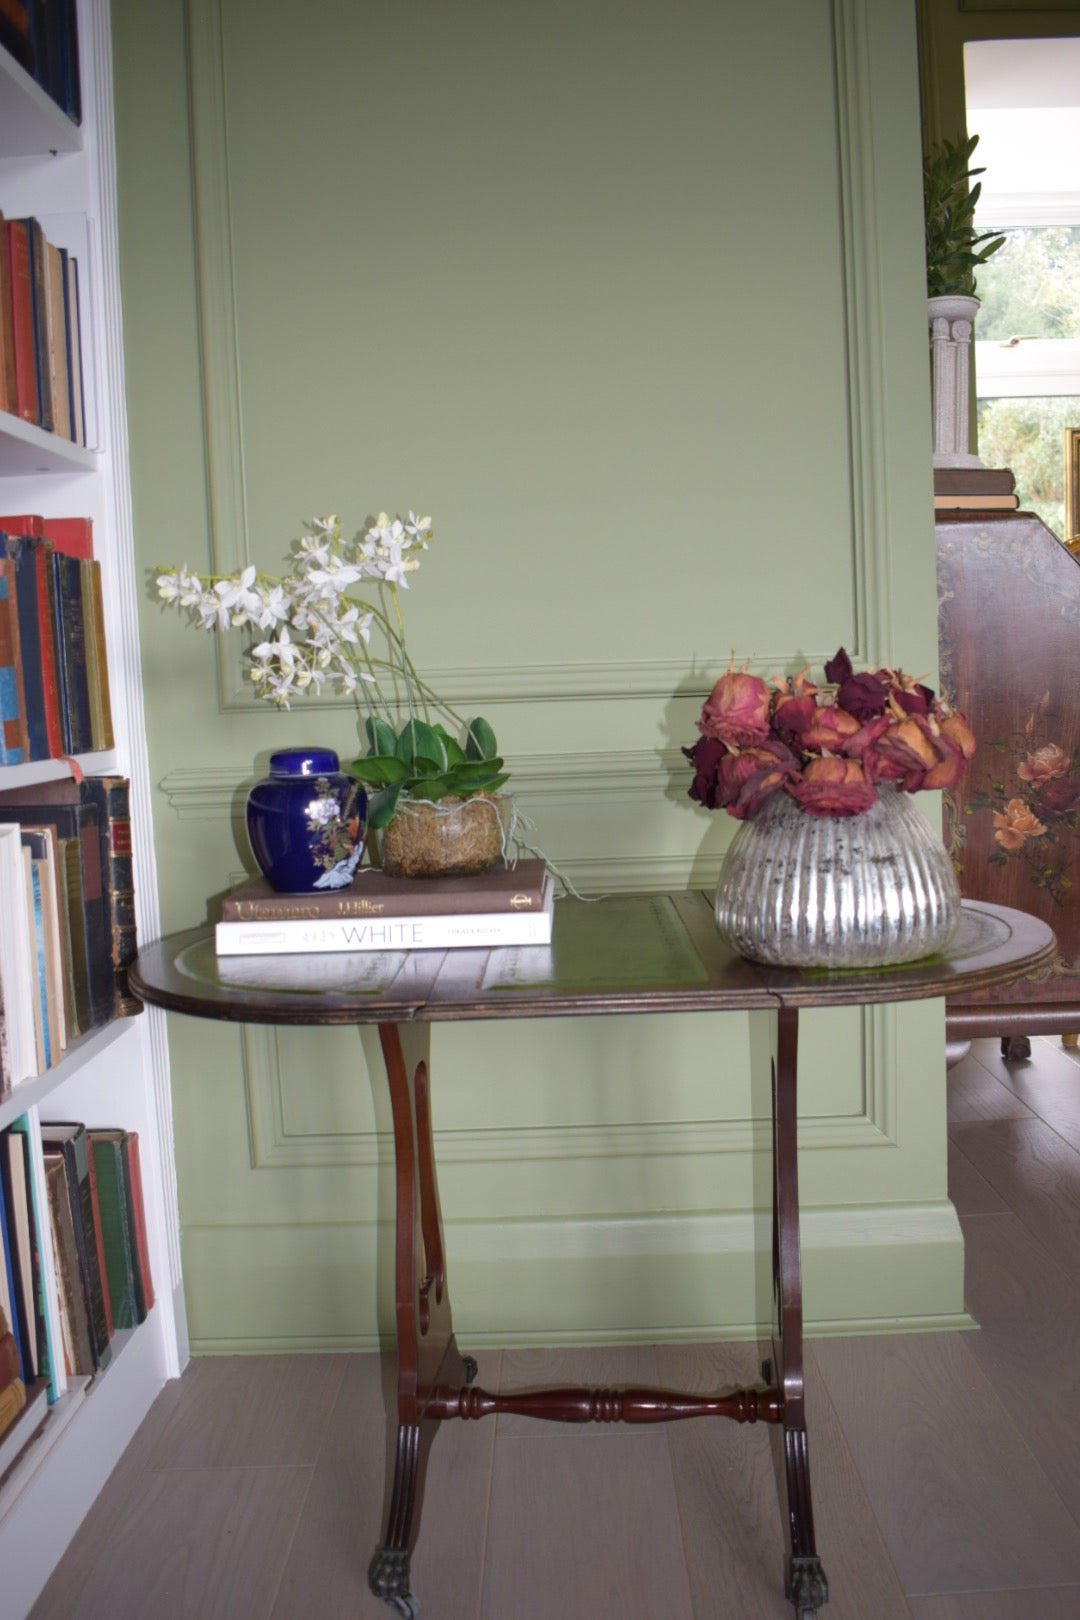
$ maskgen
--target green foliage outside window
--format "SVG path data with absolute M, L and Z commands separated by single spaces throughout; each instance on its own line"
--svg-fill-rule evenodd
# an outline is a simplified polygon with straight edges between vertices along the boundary
M 980 341 L 1008 341 L 1019 336 L 1043 339 L 1080 339 L 1080 227 L 1059 226 L 1008 230 L 1003 248 L 981 268 L 979 280 L 980 307 L 976 335 Z
M 1080 425 L 1080 397 L 1056 396 L 1052 397 L 1002 397 L 980 401 L 978 416 L 979 455 L 989 467 L 1008 467 L 1013 471 L 1022 511 L 1034 511 L 1060 539 L 1064 539 L 1064 427 Z

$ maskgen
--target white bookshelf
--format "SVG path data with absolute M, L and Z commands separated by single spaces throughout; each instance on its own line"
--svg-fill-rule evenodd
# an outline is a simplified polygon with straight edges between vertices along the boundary
M 102 569 L 115 749 L 80 760 L 86 774 L 115 771 L 130 778 L 137 925 L 140 940 L 160 933 L 152 839 L 130 498 L 117 245 L 109 0 L 77 0 L 83 121 L 76 127 L 0 47 L 0 208 L 8 218 L 31 214 L 41 221 L 49 239 L 72 250 L 79 262 L 88 445 L 85 449 L 0 412 L 0 511 L 91 517 Z M 0 1607 L 6 1620 L 25 1616 L 166 1379 L 177 1376 L 187 1358 L 175 1185 L 168 1061 L 163 1014 L 147 1008 L 141 1015 L 112 1023 L 71 1044 L 56 1067 L 18 1085 L 0 1107 L 0 1129 L 27 1112 L 33 1121 L 71 1120 L 138 1131 L 155 1305 L 140 1327 L 113 1338 L 110 1364 L 87 1385 L 81 1379 L 51 1408 L 44 1428 L 0 1487 Z M 62 761 L 0 768 L 0 788 L 22 787 L 66 773 Z

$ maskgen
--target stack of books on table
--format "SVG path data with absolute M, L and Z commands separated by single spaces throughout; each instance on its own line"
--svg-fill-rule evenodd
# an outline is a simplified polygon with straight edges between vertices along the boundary
M 934 468 L 934 504 L 936 510 L 1016 510 L 1019 506 L 1019 498 L 1015 492 L 1014 474 L 1009 469 L 992 469 L 980 467 Z
M 276 893 L 263 878 L 252 880 L 232 892 L 223 902 L 222 919 L 216 926 L 216 951 L 220 955 L 393 951 L 549 944 L 551 939 L 554 902 L 553 881 L 542 860 L 526 860 L 511 868 L 500 867 L 471 877 L 432 879 L 395 878 L 377 870 L 361 867 L 348 888 L 307 894 Z

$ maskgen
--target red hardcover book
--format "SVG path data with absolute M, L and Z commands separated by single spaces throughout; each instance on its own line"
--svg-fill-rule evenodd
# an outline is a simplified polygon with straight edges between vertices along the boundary
M 137 1270 L 142 1292 L 142 1307 L 146 1313 L 152 1308 L 155 1298 L 151 1275 L 139 1152 L 138 1132 L 126 1132 L 124 1139 L 132 1201 L 132 1211 L 136 1242 Z
M 3 227 L 3 215 L 0 211 L 0 410 L 11 413 L 16 413 L 16 385 L 13 318 L 11 294 L 10 258 L 7 235 Z
M 55 636 L 55 611 L 51 593 L 55 588 L 48 550 L 48 542 L 35 544 L 35 563 L 38 585 L 38 611 L 41 651 L 45 722 L 50 757 L 57 758 L 65 753 L 60 707 L 56 641 Z
M 94 555 L 92 521 L 89 517 L 44 518 L 39 514 L 0 516 L 0 531 L 16 536 L 51 540 L 54 550 L 79 559 L 92 559 Z
M 39 406 L 29 233 L 27 222 L 22 220 L 5 220 L 4 227 L 8 250 L 11 296 L 13 341 L 16 388 L 15 412 L 19 417 L 35 424 L 39 423 Z

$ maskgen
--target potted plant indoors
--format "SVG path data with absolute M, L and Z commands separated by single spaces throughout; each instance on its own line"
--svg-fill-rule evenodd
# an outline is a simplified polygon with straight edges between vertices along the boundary
M 945 139 L 925 152 L 923 170 L 926 269 L 932 362 L 935 467 L 981 467 L 980 459 L 969 450 L 969 377 L 973 323 L 980 305 L 975 294 L 977 269 L 1004 244 L 1004 236 L 976 231 L 974 217 L 982 182 L 969 183 L 985 170 L 969 167 L 979 136 L 974 134 L 958 146 Z
M 319 693 L 329 685 L 353 696 L 360 713 L 368 750 L 349 765 L 368 797 L 366 828 L 381 830 L 383 865 L 403 877 L 479 871 L 507 854 L 515 822 L 512 802 L 497 792 L 507 780 L 492 727 L 481 716 L 466 720 L 421 679 L 408 651 L 400 596 L 432 536 L 432 519 L 411 513 L 404 519 L 380 513 L 350 540 L 344 539 L 338 516 L 315 520 L 293 548 L 289 571 L 279 577 L 261 573 L 252 565 L 229 576 L 199 576 L 185 568 L 165 567 L 156 575 L 159 598 L 201 629 L 264 631 L 262 639 L 252 635 L 248 651 L 251 680 L 259 697 L 287 709 L 294 697 Z

